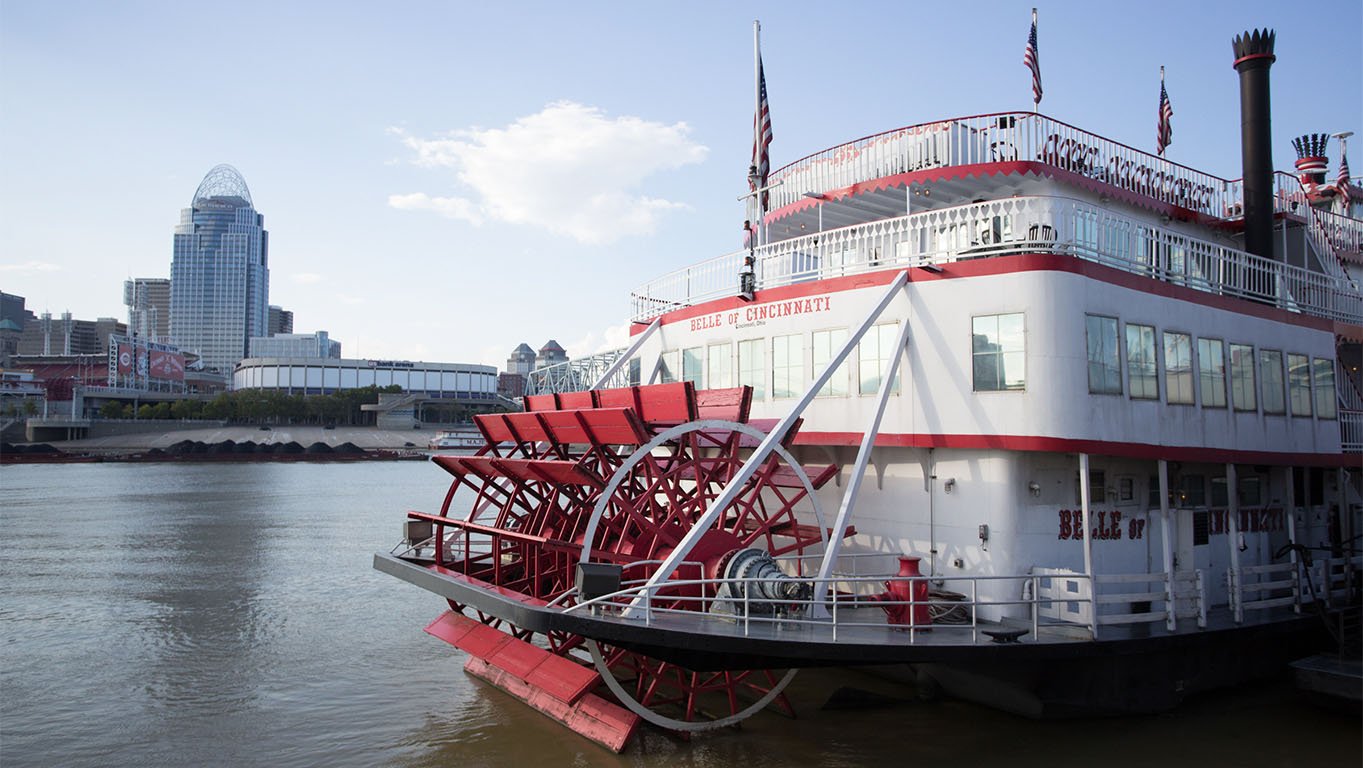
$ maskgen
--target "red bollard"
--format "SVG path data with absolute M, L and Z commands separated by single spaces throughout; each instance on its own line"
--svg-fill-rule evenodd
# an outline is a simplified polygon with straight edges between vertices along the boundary
M 920 557 L 901 556 L 897 580 L 885 582 L 886 592 L 876 596 L 876 599 L 893 603 L 881 606 L 886 612 L 890 623 L 906 627 L 912 625 L 916 629 L 931 629 L 931 619 L 928 596 L 929 587 L 926 579 L 919 579 L 908 581 L 903 579 L 922 576 L 919 567 Z

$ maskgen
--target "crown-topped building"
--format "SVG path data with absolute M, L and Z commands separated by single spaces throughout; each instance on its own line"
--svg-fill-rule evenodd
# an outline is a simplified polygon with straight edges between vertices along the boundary
M 268 234 L 263 227 L 263 216 L 254 209 L 249 190 L 239 171 L 228 165 L 219 165 L 210 170 L 196 190 L 190 207 L 182 210 L 180 224 L 175 228 L 171 278 L 170 336 L 181 349 L 198 354 L 206 367 L 228 372 L 248 354 L 249 338 L 268 334 Z

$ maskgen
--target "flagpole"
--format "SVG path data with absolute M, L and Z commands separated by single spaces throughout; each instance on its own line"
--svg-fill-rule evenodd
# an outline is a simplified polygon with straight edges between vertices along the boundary
M 1039 48 L 1039 30 L 1037 30 L 1037 10 L 1034 6 L 1032 9 L 1032 23 L 1033 29 L 1037 31 L 1038 35 L 1038 42 L 1036 47 Z M 1039 109 L 1039 100 L 1034 98 L 1034 108 L 1033 106 L 1034 115 L 1038 113 Z M 1034 51 L 1033 55 L 1039 58 L 1039 51 Z
M 760 46 L 760 20 L 754 20 L 753 26 L 754 44 L 754 150 L 756 154 L 762 141 L 761 98 L 761 69 Z M 763 196 L 759 189 L 754 189 L 758 214 L 756 224 L 756 234 L 759 246 L 765 243 L 765 209 L 763 203 Z
M 1165 68 L 1162 64 L 1160 68 L 1161 86 L 1161 102 L 1159 105 L 1160 114 L 1158 118 L 1160 126 L 1163 126 L 1163 115 L 1165 92 L 1164 88 L 1165 84 Z M 1162 158 L 1165 147 L 1163 145 L 1163 141 L 1161 138 L 1157 154 Z

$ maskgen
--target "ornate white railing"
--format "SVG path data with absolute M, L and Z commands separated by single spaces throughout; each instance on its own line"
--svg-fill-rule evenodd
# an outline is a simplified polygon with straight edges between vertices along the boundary
M 772 211 L 801 200 L 807 192 L 821 193 L 900 173 L 977 163 L 1023 161 L 1039 162 L 1079 174 L 1209 216 L 1226 217 L 1239 199 L 1228 196 L 1228 181 L 1164 159 L 1036 113 L 1012 112 L 957 118 L 911 126 L 876 134 L 813 154 L 780 168 L 770 175 Z
M 1065 254 L 1199 290 L 1271 303 L 1287 310 L 1356 323 L 1363 323 L 1363 294 L 1348 280 L 1261 258 L 1219 243 L 1193 238 L 1177 230 L 1126 217 L 1074 199 L 1041 196 L 1010 198 L 917 213 L 775 242 L 756 249 L 756 288 L 760 290 L 801 282 L 902 267 L 947 263 L 959 260 L 1032 252 Z M 684 268 L 651 281 L 631 294 L 634 321 L 641 322 L 681 307 L 736 294 L 739 269 L 746 252 L 740 251 Z
M 1316 215 L 1321 225 L 1327 240 L 1337 251 L 1363 252 L 1363 221 L 1347 217 L 1333 212 L 1316 210 Z

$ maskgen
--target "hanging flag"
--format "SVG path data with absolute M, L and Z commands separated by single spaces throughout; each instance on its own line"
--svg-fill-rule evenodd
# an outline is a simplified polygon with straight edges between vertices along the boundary
M 1027 44 L 1024 54 L 1023 64 L 1030 69 L 1032 76 L 1032 87 L 1034 98 L 1034 110 L 1041 100 L 1043 93 L 1039 65 L 1037 31 L 1037 16 L 1036 9 L 1032 8 L 1032 22 Z
M 752 165 L 756 170 L 756 175 L 750 182 L 750 190 L 755 191 L 760 188 L 767 186 L 770 169 L 770 160 L 769 147 L 773 138 L 764 73 L 759 52 L 758 57 L 758 71 L 757 102 L 755 118 L 755 130 Z M 761 195 L 761 210 L 765 213 L 768 203 L 768 193 L 764 191 Z
M 1172 133 L 1171 120 L 1173 113 L 1172 107 L 1164 83 L 1164 68 L 1161 66 L 1161 87 L 1159 105 L 1159 113 L 1157 131 L 1157 154 L 1162 156 L 1164 151 L 1172 142 Z
M 1336 185 L 1339 198 L 1342 203 L 1344 215 L 1348 215 L 1349 209 L 1351 203 L 1350 186 L 1351 180 L 1346 156 L 1342 147 L 1341 149 L 1341 161 L 1338 175 Z

